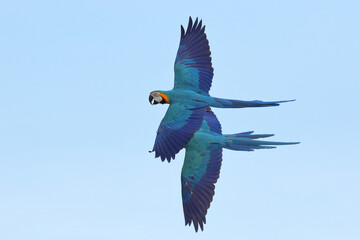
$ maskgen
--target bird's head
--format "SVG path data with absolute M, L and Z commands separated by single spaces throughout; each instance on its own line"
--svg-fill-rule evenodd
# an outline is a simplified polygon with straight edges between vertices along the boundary
M 159 103 L 164 104 L 169 104 L 169 100 L 168 96 L 163 93 L 159 91 L 152 91 L 149 96 L 149 100 L 150 104 L 155 105 Z

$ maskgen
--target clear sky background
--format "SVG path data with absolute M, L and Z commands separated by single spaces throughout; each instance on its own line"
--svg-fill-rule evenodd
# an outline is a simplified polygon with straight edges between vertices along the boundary
M 360 1 L 158 1 L 2 1 L 0 12 L 0 240 L 51 240 L 176 239 L 261 239 L 277 240 L 360 239 L 360 153 L 359 140 L 360 128 L 359 99 L 360 83 Z M 247 100 L 297 100 L 277 107 L 256 109 L 214 109 L 226 133 L 254 130 L 259 133 L 276 133 L 272 140 L 285 141 L 301 141 L 300 145 L 250 152 L 232 152 L 224 149 L 223 164 L 214 199 L 209 210 L 204 232 L 195 234 L 193 227 L 184 227 L 180 187 L 180 175 L 184 154 L 183 150 L 171 164 L 163 163 L 147 152 L 153 147 L 156 130 L 168 106 L 149 106 L 148 92 L 158 89 L 171 89 L 173 85 L 173 65 L 180 37 L 180 24 L 187 25 L 189 16 L 203 18 L 210 44 L 215 72 L 211 96 Z

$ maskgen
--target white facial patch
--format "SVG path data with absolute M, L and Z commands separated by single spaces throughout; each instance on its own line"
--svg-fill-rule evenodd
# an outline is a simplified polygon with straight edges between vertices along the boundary
M 159 92 L 152 92 L 151 95 L 154 99 L 156 102 L 161 102 L 162 101 L 162 97 L 161 97 Z

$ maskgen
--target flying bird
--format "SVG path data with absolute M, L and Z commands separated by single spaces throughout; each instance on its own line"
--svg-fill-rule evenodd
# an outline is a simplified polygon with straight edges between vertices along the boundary
M 203 231 L 203 226 L 206 222 L 206 214 L 214 195 L 215 184 L 219 177 L 222 158 L 222 148 L 239 151 L 252 151 L 256 149 L 264 149 L 275 148 L 275 145 L 282 145 L 297 144 L 297 142 L 278 142 L 255 140 L 256 139 L 270 137 L 274 134 L 253 134 L 253 131 L 231 134 L 222 135 L 222 130 L 221 125 L 217 118 L 210 108 L 204 109 L 204 117 L 200 129 L 196 131 L 192 138 L 186 146 L 185 158 L 181 174 L 182 196 L 183 208 L 185 220 L 185 225 L 191 225 L 192 222 L 197 233 L 199 226 Z
M 257 100 L 253 101 L 248 101 L 225 99 L 213 97 L 209 95 L 209 91 L 212 84 L 213 70 L 211 61 L 209 43 L 206 37 L 205 30 L 205 26 L 202 26 L 202 21 L 196 18 L 194 24 L 190 16 L 186 33 L 182 25 L 181 28 L 181 34 L 180 43 L 176 57 L 174 67 L 175 75 L 174 86 L 172 90 L 166 91 L 160 90 L 152 91 L 149 96 L 149 102 L 152 104 L 168 104 L 170 105 L 158 128 L 154 146 L 155 157 L 160 157 L 163 162 L 166 159 L 169 163 L 180 150 L 186 146 L 196 132 L 201 126 L 205 111 L 209 106 L 220 108 L 236 108 L 259 107 L 277 106 L 281 103 L 294 100 L 265 102 Z
M 158 128 L 154 146 L 151 152 L 155 151 L 155 157 L 160 157 L 162 161 L 171 161 L 182 148 L 186 149 L 184 162 L 181 174 L 182 196 L 185 226 L 193 223 L 196 233 L 200 227 L 203 231 L 203 226 L 206 222 L 206 215 L 214 195 L 215 184 L 219 177 L 222 159 L 222 148 L 239 151 L 252 151 L 256 149 L 266 149 L 273 148 L 277 145 L 297 144 L 297 142 L 275 142 L 259 140 L 256 139 L 270 137 L 274 134 L 255 134 L 251 131 L 234 134 L 222 134 L 221 125 L 210 107 L 227 108 L 237 108 L 277 106 L 281 103 L 294 100 L 265 102 L 257 100 L 253 101 L 247 101 L 216 98 L 209 95 L 209 91 L 212 83 L 213 72 L 208 41 L 205 32 L 205 26 L 201 26 L 203 22 L 196 19 L 194 24 L 190 16 L 186 33 L 182 25 L 180 43 L 175 62 L 175 78 L 174 89 L 167 91 L 157 90 L 150 93 L 149 100 L 150 104 L 170 104 L 168 109 Z

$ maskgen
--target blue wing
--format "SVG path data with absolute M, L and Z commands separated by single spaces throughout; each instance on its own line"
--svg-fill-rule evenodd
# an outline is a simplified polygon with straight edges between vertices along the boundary
M 155 141 L 153 149 L 155 152 L 155 157 L 160 157 L 163 162 L 166 158 L 169 163 L 171 158 L 175 159 L 175 154 L 179 152 L 183 148 L 184 148 L 193 136 L 196 131 L 201 127 L 202 122 L 205 111 L 205 107 L 191 109 L 186 107 L 185 105 L 175 103 L 170 105 L 157 131 L 157 135 Z
M 185 159 L 181 175 L 182 193 L 183 207 L 185 219 L 185 225 L 193 223 L 196 231 L 198 231 L 199 224 L 202 231 L 203 230 L 203 226 L 206 222 L 206 214 L 215 193 L 214 191 L 216 182 L 219 177 L 222 159 L 222 146 L 218 144 L 213 144 L 207 140 L 206 134 L 221 134 L 221 126 L 215 115 L 211 111 L 207 111 L 204 116 L 204 120 L 200 129 L 194 136 L 188 144 L 186 150 Z M 202 134 L 196 134 L 202 132 Z
M 202 21 L 198 22 L 198 18 L 195 19 L 194 25 L 190 16 L 186 33 L 182 25 L 181 28 L 181 39 L 174 66 L 175 78 L 174 89 L 191 90 L 198 93 L 208 95 L 211 86 L 213 75 L 213 70 L 211 61 L 209 43 L 204 32 L 206 27 L 202 25 Z

